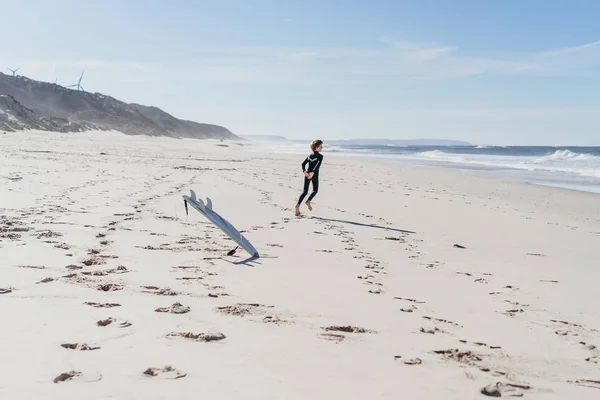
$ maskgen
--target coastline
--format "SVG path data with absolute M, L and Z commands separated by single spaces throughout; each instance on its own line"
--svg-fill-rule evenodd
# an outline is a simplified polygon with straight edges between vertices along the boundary
M 532 399 L 590 398 L 598 393 L 600 345 L 597 281 L 600 277 L 600 205 L 596 194 L 363 158 L 325 156 L 319 192 L 311 214 L 303 207 L 304 218 L 293 217 L 293 206 L 301 191 L 300 156 L 248 152 L 249 144 L 92 134 L 63 135 L 10 133 L 0 141 L 0 228 L 0 287 L 11 291 L 0 295 L 0 309 L 5 317 L 1 350 L 9 362 L 1 366 L 0 398 L 58 398 L 198 398 L 198 393 L 217 398 L 275 399 L 360 398 L 477 399 L 484 388 L 495 387 L 505 395 L 522 393 Z M 191 189 L 213 201 L 213 208 L 240 230 L 265 257 L 249 262 L 242 250 L 228 258 L 233 243 L 198 213 L 185 214 L 181 197 Z M 223 334 L 226 338 L 209 342 L 169 336 L 170 333 Z M 145 375 L 145 369 L 167 365 L 187 375 L 177 379 L 173 372 Z M 86 343 L 100 348 L 91 352 L 62 348 L 63 343 Z M 154 311 L 178 303 L 191 309 L 183 314 Z M 55 384 L 53 378 L 72 369 L 83 375 Z M 110 317 L 131 326 L 97 326 L 96 322 Z M 121 304 L 110 308 L 97 308 L 84 302 Z
M 538 160 L 526 160 L 522 157 L 516 157 L 514 161 L 507 158 L 500 160 L 488 159 L 462 160 L 464 150 L 477 151 L 485 151 L 507 147 L 482 146 L 475 146 L 464 148 L 457 153 L 455 148 L 442 146 L 392 147 L 382 147 L 396 150 L 389 152 L 381 152 L 381 146 L 348 147 L 333 145 L 325 149 L 331 157 L 348 157 L 360 159 L 366 158 L 375 161 L 400 163 L 407 165 L 465 172 L 479 176 L 513 180 L 532 184 L 600 194 L 600 175 L 588 176 L 566 171 L 570 168 L 565 165 L 565 170 L 545 170 L 543 165 L 530 165 L 524 169 L 522 164 L 529 162 L 536 162 L 545 158 L 554 163 L 564 157 L 566 162 L 570 158 L 576 160 L 581 157 L 599 158 L 590 154 L 577 154 L 565 149 L 570 147 L 532 147 L 537 149 L 544 148 L 556 154 L 537 154 Z M 295 142 L 291 142 L 284 145 L 278 143 L 260 142 L 252 142 L 257 151 L 269 151 L 281 154 L 295 154 L 302 155 L 306 153 L 303 146 Z M 598 147 L 588 147 L 594 151 L 598 151 Z M 587 173 L 593 167 L 587 165 Z M 585 148 L 577 147 L 578 152 Z M 481 154 L 476 157 L 486 156 L 486 154 Z M 474 156 L 467 151 L 466 155 Z M 401 153 L 408 150 L 410 153 Z M 526 147 L 516 147 L 527 149 Z M 393 152 L 399 150 L 403 152 Z

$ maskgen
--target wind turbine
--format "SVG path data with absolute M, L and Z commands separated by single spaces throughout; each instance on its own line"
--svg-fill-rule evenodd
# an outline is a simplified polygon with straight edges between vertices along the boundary
M 16 75 L 16 73 L 20 68 L 15 69 L 15 70 L 9 68 L 5 68 L 8 70 L 12 72 L 13 77 L 17 76 Z
M 83 71 L 79 79 L 77 84 L 66 86 L 69 87 L 76 87 L 79 92 L 79 90 L 83 91 L 84 90 L 82 86 L 80 84 L 82 80 L 83 74 L 84 76 L 84 71 Z

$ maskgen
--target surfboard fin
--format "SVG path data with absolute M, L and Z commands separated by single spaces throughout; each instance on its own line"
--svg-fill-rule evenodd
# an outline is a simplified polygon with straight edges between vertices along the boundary
M 207 209 L 212 210 L 212 202 L 210 198 L 208 196 L 207 199 L 206 208 L 209 208 Z
M 195 192 L 194 192 L 191 190 L 192 195 L 190 196 L 191 200 L 195 202 L 199 206 L 202 211 L 206 211 L 205 210 L 206 207 L 204 202 L 201 198 L 197 198 Z

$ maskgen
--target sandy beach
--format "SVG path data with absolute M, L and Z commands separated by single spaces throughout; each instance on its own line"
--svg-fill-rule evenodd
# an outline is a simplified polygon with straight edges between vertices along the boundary
M 475 176 L 452 171 L 328 155 L 326 141 L 318 195 L 311 213 L 303 206 L 303 217 L 294 217 L 293 208 L 302 188 L 301 157 L 251 151 L 257 144 L 127 136 L 115 132 L 66 134 L 22 132 L 0 135 L 0 355 L 0 399 L 192 399 L 463 399 L 518 396 L 529 399 L 599 399 L 600 393 L 600 291 L 600 195 Z M 240 248 L 232 257 L 233 242 L 194 209 L 186 215 L 182 198 L 192 188 L 200 198 L 211 197 L 214 210 L 234 224 L 263 256 L 254 261 Z

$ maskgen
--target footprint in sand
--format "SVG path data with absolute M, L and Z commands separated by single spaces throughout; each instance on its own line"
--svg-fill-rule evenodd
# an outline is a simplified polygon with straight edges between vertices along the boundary
M 410 307 L 401 308 L 400 311 L 404 312 L 411 313 L 419 309 L 416 306 L 412 305 L 408 306 Z
M 85 265 L 86 266 L 99 265 L 106 264 L 106 262 L 104 259 L 97 257 L 91 257 L 81 261 L 81 263 Z
M 421 327 L 419 331 L 419 332 L 429 334 L 435 334 L 438 332 L 445 333 L 445 332 L 436 327 L 431 328 L 427 327 L 428 328 L 422 327 Z
M 143 286 L 141 287 L 148 290 L 142 291 L 145 293 L 149 293 L 157 295 L 171 296 L 175 296 L 179 294 L 178 293 L 174 291 L 173 291 L 169 288 L 160 288 L 156 286 Z
M 75 378 L 82 376 L 81 372 L 75 371 L 68 371 L 70 372 L 63 373 L 54 379 L 54 383 L 69 381 Z
M 507 310 L 503 312 L 501 313 L 503 314 L 512 317 L 519 313 L 524 313 L 524 310 L 521 308 L 515 308 Z
M 562 320 L 557 320 L 551 319 L 553 320 L 549 320 L 555 324 L 566 325 L 569 327 L 584 329 L 586 329 L 581 325 Z
M 418 304 L 423 304 L 426 302 L 422 301 L 419 301 L 415 299 L 409 298 L 398 297 L 394 297 L 394 299 L 407 301 L 410 302 Z
M 427 263 L 425 266 L 430 269 L 435 269 L 439 267 L 440 266 L 440 262 L 438 261 L 432 261 L 434 262 Z
M 199 333 L 197 334 L 189 332 L 172 332 L 166 335 L 168 337 L 179 337 L 192 340 L 192 341 L 205 342 L 219 341 L 224 339 L 227 337 L 221 333 Z
M 102 270 L 97 270 L 87 271 L 81 272 L 82 275 L 89 276 L 105 276 L 111 274 L 120 274 L 130 272 L 124 266 L 120 266 L 116 269 Z
M 39 231 L 39 233 L 37 236 L 38 239 L 49 238 L 59 237 L 63 236 L 63 234 L 58 232 L 55 232 L 50 230 L 47 230 L 43 231 Z
M 97 326 L 102 327 L 110 326 L 112 327 L 123 328 L 128 327 L 133 325 L 128 321 L 124 320 L 119 322 L 116 318 L 110 317 L 108 319 L 102 320 L 97 321 Z
M 459 324 L 449 320 L 431 317 L 429 316 L 424 316 L 421 318 L 429 320 L 443 323 L 451 325 L 462 328 L 463 327 Z
M 375 334 L 378 332 L 371 330 L 367 329 L 353 326 L 330 326 L 328 327 L 321 327 L 326 332 L 318 334 L 321 338 L 339 343 L 345 340 L 347 336 L 340 333 L 357 333 L 362 334 L 364 333 Z
M 289 324 L 290 322 L 286 320 L 282 319 L 277 316 L 273 316 L 269 315 L 263 318 L 262 322 L 267 323 L 275 324 L 276 325 Z
M 67 381 L 78 380 L 84 382 L 96 382 L 102 380 L 102 375 L 99 373 L 88 373 L 84 374 L 81 372 L 72 370 L 68 372 L 63 373 L 56 377 L 53 381 L 54 383 L 69 382 Z
M 97 289 L 101 291 L 107 292 L 114 291 L 118 291 L 123 290 L 123 285 L 110 283 L 106 283 L 108 284 L 103 284 L 99 285 Z
M 404 243 L 405 241 L 406 240 L 402 237 L 386 237 L 383 239 L 390 241 L 399 241 L 397 242 Z
M 171 268 L 175 269 L 190 270 L 192 270 L 189 272 L 202 272 L 202 268 L 201 267 L 193 266 L 172 266 Z M 209 257 L 210 258 L 204 258 L 204 260 L 209 259 L 214 259 Z
M 359 327 L 353 326 L 348 326 L 334 326 L 322 327 L 323 330 L 328 331 L 342 332 L 349 333 L 366 333 L 373 334 L 377 333 L 376 331 Z
M 84 302 L 84 304 L 97 308 L 107 308 L 118 307 L 122 305 L 118 303 L 104 303 L 88 302 Z
M 91 346 L 87 344 L 83 343 L 82 344 L 78 343 L 67 343 L 65 344 L 61 344 L 62 347 L 68 349 L 84 351 L 101 349 L 100 348 L 99 346 Z
M 46 267 L 45 266 L 27 265 L 19 265 L 19 268 L 36 269 L 46 269 Z
M 555 331 L 555 333 L 560 336 L 566 336 L 571 335 L 576 336 L 579 334 L 575 333 L 571 333 L 570 331 L 566 330 L 559 330 Z
M 267 312 L 266 308 L 274 308 L 274 306 L 268 305 L 263 305 L 256 303 L 238 303 L 233 305 L 217 307 L 216 310 L 221 313 L 229 315 L 239 316 L 243 317 L 249 315 L 263 315 Z M 271 322 L 269 321 L 265 321 L 263 318 L 263 322 Z
M 593 351 L 597 349 L 597 347 L 595 345 L 589 344 L 585 342 L 582 341 L 578 343 L 582 345 L 583 346 L 588 350 L 589 350 Z
M 11 288 L 0 288 L 0 294 L 6 294 L 10 293 L 15 289 Z
M 504 300 L 504 302 L 511 304 L 515 306 L 527 307 L 531 306 L 528 304 L 524 304 L 516 301 L 508 300 Z
M 423 363 L 421 359 L 419 358 L 409 358 L 411 359 L 406 359 L 402 360 L 403 363 L 407 365 L 419 365 Z M 402 356 L 394 356 L 395 359 L 402 359 Z
M 482 358 L 478 355 L 468 350 L 450 349 L 444 350 L 436 350 L 432 352 L 436 354 L 441 355 L 448 360 L 458 361 L 457 362 L 466 364 L 473 365 L 477 362 L 482 361 Z
M 529 390 L 532 388 L 527 385 L 521 385 L 501 382 L 497 382 L 497 383 L 489 385 L 481 389 L 481 393 L 487 396 L 494 397 L 522 397 L 524 393 L 520 390 Z
M 596 355 L 598 356 L 594 356 L 586 358 L 585 361 L 590 362 L 597 364 L 600 364 L 600 355 Z
M 166 313 L 183 314 L 187 313 L 191 311 L 190 307 L 186 306 L 184 306 L 180 303 L 178 302 L 171 305 L 173 306 L 168 307 L 164 307 L 155 309 L 155 312 Z
M 157 377 L 161 379 L 178 379 L 187 376 L 187 374 L 174 368 L 170 366 L 166 366 L 162 368 L 149 368 L 144 371 L 143 375 L 151 377 Z
M 501 349 L 501 346 L 492 346 L 487 344 L 483 342 L 470 342 L 466 340 L 460 340 L 458 341 L 465 344 L 469 344 L 469 343 L 474 345 L 479 346 L 487 347 L 491 349 Z

